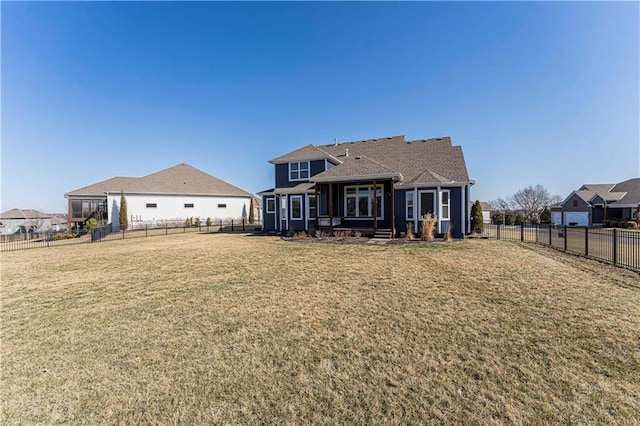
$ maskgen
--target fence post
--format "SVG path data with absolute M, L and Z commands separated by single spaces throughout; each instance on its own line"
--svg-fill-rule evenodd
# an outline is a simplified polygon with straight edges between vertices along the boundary
M 589 252 L 589 229 L 587 226 L 585 229 L 585 256 L 588 256 Z
M 242 222 L 242 231 L 245 232 L 245 220 L 243 217 Z
M 497 224 L 497 240 L 500 240 L 500 224 Z
M 563 229 L 564 243 L 564 250 L 566 253 L 567 249 L 567 225 L 564 225 Z
M 233 233 L 234 229 L 234 222 L 232 218 L 231 223 L 231 230 Z
M 219 223 L 219 232 L 222 232 L 222 221 L 220 218 Z
M 148 225 L 145 225 L 145 237 L 148 237 Z
M 169 224 L 165 223 L 165 235 L 168 235 L 168 225 Z
M 521 242 L 524 242 L 524 223 L 521 223 L 520 228 L 520 234 Z
M 552 226 L 550 222 L 549 224 L 549 245 L 551 248 L 552 244 Z
M 613 230 L 613 264 L 616 265 L 617 263 L 617 230 L 615 227 Z
M 186 233 L 186 225 L 183 225 L 183 233 Z

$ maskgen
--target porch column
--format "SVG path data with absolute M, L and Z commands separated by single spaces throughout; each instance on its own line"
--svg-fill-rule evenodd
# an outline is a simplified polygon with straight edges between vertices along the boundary
M 333 185 L 330 181 L 329 186 L 329 201 L 328 205 L 329 209 L 330 227 L 331 230 L 333 230 Z
M 72 205 L 71 200 L 72 199 L 68 198 L 68 206 L 67 225 L 68 223 L 67 230 L 69 232 L 71 232 L 71 227 L 72 209 Z
M 373 201 L 373 218 L 374 216 L 373 224 L 374 232 L 377 231 L 377 194 L 376 189 L 377 191 L 377 184 L 375 179 L 373 182 L 373 196 L 374 194 Z
M 396 233 L 395 230 L 395 190 L 393 178 L 390 182 L 391 190 L 391 224 L 392 238 L 395 238 Z M 415 199 L 414 201 L 414 215 L 415 213 Z

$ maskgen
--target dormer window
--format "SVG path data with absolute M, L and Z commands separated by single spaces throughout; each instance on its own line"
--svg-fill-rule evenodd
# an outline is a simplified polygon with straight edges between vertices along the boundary
M 307 180 L 309 177 L 309 162 L 308 161 L 304 162 L 299 162 L 289 163 L 289 180 L 292 181 Z

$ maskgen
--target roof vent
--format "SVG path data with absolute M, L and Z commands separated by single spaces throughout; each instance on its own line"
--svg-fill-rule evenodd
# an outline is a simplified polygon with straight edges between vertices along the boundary
M 363 158 L 360 156 L 356 156 L 355 159 L 359 160 L 359 159 Z
M 334 146 L 337 146 L 338 145 L 338 141 L 337 138 L 334 138 Z
M 344 156 L 347 157 L 349 156 L 349 150 L 347 149 L 345 149 L 345 153 Z

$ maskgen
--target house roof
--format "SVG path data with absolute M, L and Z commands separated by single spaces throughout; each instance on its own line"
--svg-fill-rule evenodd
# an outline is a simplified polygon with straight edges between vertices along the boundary
M 305 146 L 271 160 L 269 162 L 273 164 L 281 164 L 296 160 L 301 161 L 305 160 L 306 161 L 322 159 L 329 159 L 336 163 L 341 162 L 323 150 L 311 144 Z
M 594 198 L 599 197 L 607 201 L 607 205 L 622 207 L 622 206 L 633 207 L 637 206 L 640 201 L 640 178 L 635 178 L 616 184 L 584 184 L 577 190 L 571 192 L 567 198 L 561 204 L 565 204 L 574 194 L 587 203 L 591 203 Z
M 66 193 L 64 197 L 83 196 L 95 196 L 104 197 L 105 193 L 118 193 L 122 190 L 126 193 L 178 194 L 240 196 L 251 197 L 251 194 L 224 181 L 206 173 L 185 163 L 177 165 L 140 178 L 130 177 L 115 177 Z
M 370 178 L 376 176 L 393 177 L 405 184 L 470 182 L 461 146 L 452 146 L 451 137 L 446 137 L 406 141 L 404 135 L 316 146 L 310 145 L 276 158 L 280 162 L 295 160 L 318 150 L 337 160 L 338 164 L 334 167 L 313 177 L 312 180 L 317 181 L 339 179 L 348 180 L 366 176 Z
M 12 209 L 7 211 L 0 214 L 0 218 L 5 219 L 39 219 L 50 218 L 51 215 L 43 213 L 39 211 L 30 209 Z
M 493 211 L 493 209 L 489 203 L 485 202 L 480 202 L 480 204 L 483 212 L 484 211 Z

